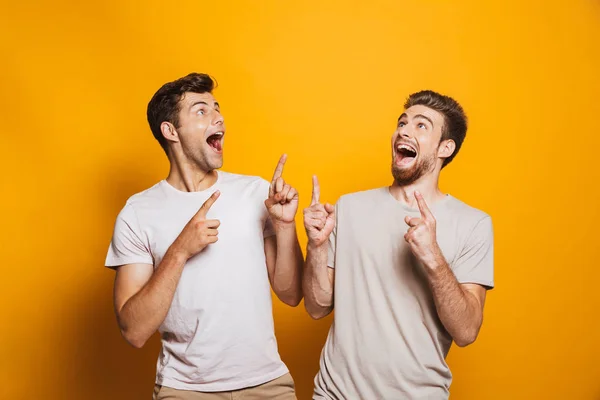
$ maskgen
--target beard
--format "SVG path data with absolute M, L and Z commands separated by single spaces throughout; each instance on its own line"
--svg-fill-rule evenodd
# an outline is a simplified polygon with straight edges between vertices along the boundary
M 184 147 L 183 151 L 188 161 L 195 165 L 196 168 L 203 171 L 210 171 L 221 168 L 223 164 L 223 154 L 216 154 L 209 149 L 199 148 L 201 149 L 189 149 Z
M 434 154 L 424 156 L 416 161 L 410 168 L 401 168 L 396 165 L 393 157 L 392 162 L 392 174 L 397 184 L 401 186 L 412 184 L 424 175 L 434 169 L 436 159 Z

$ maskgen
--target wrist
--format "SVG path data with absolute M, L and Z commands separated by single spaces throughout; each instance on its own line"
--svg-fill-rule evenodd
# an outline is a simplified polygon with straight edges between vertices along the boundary
M 172 258 L 177 262 L 185 263 L 191 256 L 190 254 L 178 246 L 177 242 L 174 242 L 168 249 L 164 257 L 168 256 Z
M 289 221 L 283 221 L 272 218 L 272 223 L 274 228 L 276 232 L 281 231 L 291 230 L 295 230 L 296 229 L 296 225 L 295 220 Z
M 307 245 L 307 251 L 316 252 L 326 250 L 328 249 L 328 242 L 326 241 L 320 243 L 316 241 L 309 239 Z
M 423 260 L 423 264 L 428 270 L 432 271 L 436 271 L 443 267 L 448 265 L 446 260 L 445 257 L 440 253 L 442 252 L 437 252 L 431 257 L 427 260 Z

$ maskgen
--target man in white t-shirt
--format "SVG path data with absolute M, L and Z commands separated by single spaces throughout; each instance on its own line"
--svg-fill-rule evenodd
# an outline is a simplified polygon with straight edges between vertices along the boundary
M 441 171 L 457 154 L 466 136 L 467 118 L 461 105 L 450 97 L 431 91 L 422 91 L 410 95 L 398 120 L 391 142 L 393 184 L 342 196 L 335 205 L 320 203 L 318 180 L 314 178 L 313 202 L 304 212 L 308 241 L 304 282 L 305 307 L 313 318 L 322 318 L 335 310 L 333 321 L 320 358 L 320 369 L 315 379 L 314 400 L 364 399 L 448 399 L 452 375 L 445 359 L 453 342 L 462 347 L 475 342 L 482 324 L 486 291 L 494 287 L 493 226 L 489 215 L 440 190 L 439 181 Z
M 222 172 L 225 125 L 219 106 L 212 94 L 215 84 L 208 75 L 193 73 L 160 87 L 148 104 L 147 117 L 152 132 L 168 156 L 170 169 L 168 177 L 150 188 L 129 198 L 117 219 L 105 265 L 116 270 L 114 297 L 117 320 L 123 336 L 132 345 L 139 348 L 158 330 L 161 335 L 162 348 L 158 358 L 154 399 L 282 399 L 295 399 L 294 382 L 279 355 L 275 338 L 270 288 L 286 304 L 296 307 L 302 299 L 301 282 L 303 258 L 298 241 L 294 219 L 298 205 L 298 193 L 281 177 L 286 156 L 280 159 L 271 183 L 261 178 Z

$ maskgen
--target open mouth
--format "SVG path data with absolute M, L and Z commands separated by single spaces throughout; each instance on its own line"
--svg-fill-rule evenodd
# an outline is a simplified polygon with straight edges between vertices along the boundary
M 216 132 L 208 137 L 206 141 L 213 150 L 218 153 L 221 153 L 223 148 L 223 142 L 224 132 Z
M 405 166 L 410 164 L 416 159 L 417 155 L 417 151 L 413 146 L 406 144 L 398 144 L 396 147 L 396 164 L 400 166 Z

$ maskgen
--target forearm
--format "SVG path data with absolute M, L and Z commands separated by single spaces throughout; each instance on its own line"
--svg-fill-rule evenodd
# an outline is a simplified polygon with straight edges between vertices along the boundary
M 136 347 L 142 347 L 145 343 L 154 333 L 165 319 L 169 309 L 187 258 L 174 249 L 170 248 L 146 285 L 126 302 L 117 313 L 118 321 L 123 335 L 129 343 Z
M 297 235 L 295 222 L 287 224 L 275 224 L 276 238 L 277 246 L 275 268 L 272 275 L 272 287 L 278 297 L 285 303 L 291 306 L 297 306 L 302 299 L 302 268 L 304 260 Z
M 315 319 L 323 318 L 331 312 L 333 308 L 333 284 L 327 264 L 328 260 L 328 243 L 326 242 L 320 246 L 314 246 L 309 242 L 307 249 L 307 256 L 304 270 L 303 285 L 303 289 L 305 300 L 305 307 L 310 316 Z
M 440 259 L 431 265 L 425 267 L 427 276 L 432 292 L 438 315 L 442 323 L 457 345 L 463 347 L 473 342 L 476 338 L 482 323 L 482 315 L 481 306 L 476 298 L 473 294 L 462 288 L 446 261 Z

